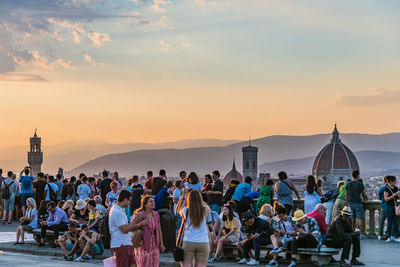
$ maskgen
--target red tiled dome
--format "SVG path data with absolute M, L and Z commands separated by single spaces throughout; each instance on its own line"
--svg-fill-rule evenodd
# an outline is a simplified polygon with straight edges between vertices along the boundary
M 322 175 L 321 174 L 336 170 L 348 170 L 350 171 L 359 170 L 359 166 L 356 158 L 352 151 L 345 145 L 341 141 L 339 137 L 339 133 L 335 124 L 335 127 L 332 138 L 330 143 L 325 146 L 316 157 L 313 167 L 313 174 L 316 176 Z
M 237 180 L 241 183 L 243 178 L 242 175 L 236 170 L 235 161 L 233 161 L 233 166 L 231 171 L 226 174 L 223 180 L 224 185 L 229 185 L 232 180 Z

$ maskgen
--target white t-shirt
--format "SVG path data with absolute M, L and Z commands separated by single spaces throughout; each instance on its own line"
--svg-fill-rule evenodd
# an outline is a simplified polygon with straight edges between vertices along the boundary
M 125 211 L 117 204 L 112 207 L 109 217 L 109 228 L 111 236 L 111 240 L 110 245 L 111 248 L 117 248 L 123 245 L 132 245 L 131 236 L 130 231 L 126 234 L 122 233 L 119 228 L 120 226 L 128 224 L 128 220 L 126 216 Z
M 78 186 L 77 191 L 78 196 L 79 194 L 80 199 L 85 200 L 89 198 L 89 194 L 91 193 L 90 187 L 89 186 L 85 184 L 82 184 Z
M 206 217 L 204 217 L 201 223 L 199 228 L 196 228 L 191 225 L 191 221 L 189 217 L 188 217 L 186 222 L 184 234 L 183 241 L 197 243 L 208 243 L 209 241 L 208 229 L 206 221 Z M 183 216 L 186 217 L 187 213 L 187 207 L 183 208 Z

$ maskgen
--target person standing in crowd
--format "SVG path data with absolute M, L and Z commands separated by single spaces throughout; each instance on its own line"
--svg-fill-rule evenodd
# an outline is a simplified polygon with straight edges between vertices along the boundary
M 214 170 L 212 174 L 212 178 L 214 182 L 210 191 L 207 191 L 208 199 L 208 203 L 212 211 L 214 211 L 219 214 L 221 205 L 222 203 L 223 191 L 224 187 L 223 183 L 220 178 L 220 174 L 218 170 Z
M 206 192 L 211 190 L 212 188 L 212 179 L 210 174 L 208 174 L 204 176 L 204 183 L 203 187 L 201 191 L 204 193 L 206 193 Z
M 137 223 L 143 222 L 144 224 L 141 229 L 143 230 L 143 237 L 142 235 L 143 243 L 137 248 L 135 248 L 135 254 L 137 265 L 140 267 L 155 267 L 159 266 L 159 261 L 160 251 L 165 253 L 165 248 L 163 244 L 163 239 L 161 230 L 160 219 L 159 215 L 154 209 L 156 204 L 155 199 L 151 196 L 147 194 L 142 200 L 141 208 L 135 211 L 134 217 L 134 221 Z
M 388 183 L 387 182 L 386 175 L 383 179 L 383 183 L 384 183 L 383 187 L 380 188 L 378 195 L 379 199 L 381 202 L 380 206 L 379 221 L 379 229 L 378 240 L 381 240 L 384 234 L 384 228 L 385 222 L 387 218 L 386 213 L 386 202 L 384 196 L 384 192 L 386 189 Z M 390 237 L 388 236 L 387 236 L 388 238 Z
M 331 221 L 338 216 L 340 212 L 346 205 L 346 184 L 343 182 L 345 181 L 340 181 L 337 183 L 337 187 L 336 190 L 339 189 L 339 193 L 335 200 L 334 198 L 332 211 L 330 216 L 329 216 L 329 220 L 327 219 L 329 225 L 330 223 L 331 225 Z M 328 206 L 326 203 L 330 203 L 331 202 L 329 199 L 329 201 L 323 204 L 327 207 L 327 211 L 328 211 Z M 327 212 L 327 218 L 329 214 Z
M 63 187 L 62 176 L 61 174 L 57 174 L 56 176 L 56 180 L 55 184 L 57 185 L 58 189 L 57 198 L 57 202 L 61 200 L 62 200 L 62 195 Z
M 321 234 L 322 240 L 323 242 L 328 231 L 328 226 L 326 223 L 325 217 L 326 215 L 326 207 L 321 203 L 320 203 L 316 205 L 314 211 L 311 212 L 306 215 L 308 217 L 314 218 L 317 223 Z
M 174 189 L 172 197 L 174 205 L 174 212 L 178 217 L 178 221 L 179 219 L 180 215 L 176 213 L 176 208 L 177 204 L 179 201 L 181 197 L 182 189 L 183 182 L 180 180 L 178 180 L 174 182 Z M 179 226 L 178 227 L 179 229 Z
M 108 171 L 104 170 L 102 173 L 103 179 L 99 185 L 100 195 L 102 199 L 103 202 L 102 203 L 104 207 L 106 199 L 107 194 L 111 191 L 111 187 L 110 185 L 112 181 L 113 180 L 108 177 L 109 175 Z
M 67 200 L 65 201 L 72 200 L 74 203 L 76 200 L 76 194 L 75 190 L 74 183 L 76 179 L 75 175 L 70 178 L 70 180 L 63 188 L 63 199 Z
M 132 215 L 134 212 L 134 211 L 141 207 L 141 199 L 143 194 L 147 193 L 151 193 L 151 189 L 144 189 L 142 185 L 138 183 L 139 179 L 140 178 L 136 175 L 134 175 L 132 179 L 132 183 L 130 192 L 132 193 L 132 199 L 130 208 Z
M 237 187 L 240 183 L 238 180 L 231 180 L 229 187 L 226 191 L 222 199 L 222 201 L 221 205 L 224 204 L 225 204 L 232 199 L 232 197 Z
M 298 235 L 293 239 L 291 247 L 291 263 L 288 267 L 293 267 L 297 266 L 297 254 L 298 248 L 317 248 L 318 253 L 322 244 L 322 240 L 319 228 L 317 223 L 314 218 L 307 217 L 302 210 L 298 210 L 294 212 L 294 216 L 293 220 L 295 223 L 293 231 Z
M 17 228 L 16 243 L 14 244 L 25 244 L 24 239 L 24 232 L 26 231 L 30 231 L 34 229 L 38 228 L 38 216 L 36 208 L 35 200 L 31 197 L 26 200 L 26 204 L 25 206 L 27 207 L 26 212 L 23 217 L 20 218 L 21 225 Z M 20 237 L 21 238 L 21 242 L 19 242 Z
M 196 190 L 201 191 L 202 189 L 202 187 L 199 181 L 199 179 L 196 173 L 194 172 L 190 172 L 187 178 L 187 182 L 184 183 L 186 189 L 191 190 Z
M 121 180 L 119 180 L 119 173 L 115 171 L 113 174 L 113 181 L 117 182 L 118 184 L 119 191 L 122 190 L 123 186 L 123 182 L 122 184 Z
M 210 211 L 209 206 L 203 201 L 200 191 L 194 190 L 189 192 L 186 203 L 187 207 L 183 207 L 179 212 L 181 217 L 186 220 L 183 237 L 184 262 L 182 264 L 183 267 L 189 267 L 193 265 L 199 267 L 205 267 L 207 264 L 207 259 L 209 252 L 209 237 L 207 223 L 207 218 Z
M 218 234 L 217 240 L 216 240 L 215 244 L 217 248 L 214 257 L 207 262 L 211 263 L 219 260 L 219 256 L 222 254 L 222 250 L 224 245 L 236 244 L 240 238 L 240 229 L 241 225 L 239 219 L 234 216 L 233 210 L 231 206 L 227 204 L 225 204 L 222 209 L 223 216 L 222 221 L 222 227 Z
M 77 191 L 77 193 L 79 197 L 79 199 L 84 200 L 84 201 L 89 198 L 89 194 L 91 193 L 91 190 L 88 184 L 88 178 L 85 176 L 83 176 L 81 181 L 82 183 L 78 186 Z
M 248 176 L 247 176 L 244 183 L 240 183 L 236 188 L 235 192 L 233 193 L 232 200 L 234 200 L 237 206 L 239 216 L 241 216 L 241 214 L 243 211 L 241 208 L 240 202 L 243 197 L 244 196 L 248 193 L 251 192 L 252 178 Z
M 248 212 L 243 215 L 244 231 L 245 239 L 237 243 L 238 248 L 242 251 L 242 258 L 239 262 L 239 264 L 255 265 L 259 265 L 260 253 L 260 245 L 267 245 L 271 244 L 270 236 L 273 234 L 271 230 L 270 226 L 268 222 L 258 217 L 255 217 L 252 212 Z M 254 250 L 254 258 L 249 261 L 249 253 L 252 247 Z
M 321 197 L 318 193 L 316 181 L 314 176 L 310 175 L 307 178 L 306 186 L 304 194 L 305 194 L 304 201 L 304 209 L 305 213 L 309 213 L 313 211 L 316 205 L 321 202 Z
M 323 186 L 324 180 L 320 178 L 318 179 L 316 179 L 317 193 L 319 196 L 323 196 L 324 192 L 323 191 Z
M 145 184 L 145 188 L 151 190 L 152 190 L 153 173 L 152 171 L 148 171 L 146 174 L 147 178 L 147 180 Z
M 349 267 L 353 265 L 365 265 L 365 264 L 356 259 L 360 256 L 361 251 L 360 244 L 360 237 L 358 232 L 354 232 L 350 218 L 351 213 L 351 209 L 349 207 L 345 206 L 343 210 L 341 211 L 339 216 L 335 218 L 331 226 L 328 231 L 325 242 L 326 246 L 336 248 L 343 248 L 339 265 L 341 267 Z M 346 261 L 348 259 L 350 254 L 351 246 L 353 246 L 352 259 L 349 265 Z
M 386 176 L 387 185 L 384 191 L 384 197 L 386 204 L 385 204 L 387 220 L 388 220 L 387 224 L 388 238 L 385 242 L 390 242 L 394 241 L 396 242 L 400 242 L 399 233 L 398 217 L 396 216 L 395 209 L 396 202 L 400 197 L 400 192 L 396 184 L 396 177 L 391 175 Z
M 1 189 L 0 191 L 0 221 L 3 215 L 4 210 L 3 205 L 2 191 Z M 2 176 L 3 171 L 4 170 L 0 169 L 0 190 L 2 185 L 2 183 L 5 179 L 6 178 Z
M 34 185 L 35 187 L 35 192 L 34 197 L 36 201 L 36 205 L 40 207 L 41 201 L 44 200 L 45 200 L 45 188 L 47 184 L 47 177 L 41 172 L 40 171 L 37 175 L 37 179 Z
M 62 209 L 56 207 L 56 206 L 55 202 L 51 201 L 47 204 L 47 208 L 49 212 L 49 216 L 47 220 L 45 221 L 40 222 L 41 228 L 41 241 L 39 246 L 41 247 L 45 246 L 45 240 L 46 230 L 49 229 L 53 231 L 54 241 L 54 243 L 50 245 L 53 249 L 57 246 L 57 242 L 59 235 L 59 231 L 65 231 L 69 228 L 67 226 L 69 222 L 67 215 Z
M 172 190 L 172 185 L 173 185 L 172 181 L 168 181 L 164 187 L 160 190 L 154 198 L 155 202 L 155 211 L 157 211 L 163 208 L 164 208 L 164 201 L 169 195 L 173 193 Z
M 154 177 L 152 180 L 152 195 L 156 195 L 165 185 L 167 182 L 167 180 L 166 171 L 162 169 L 159 172 L 159 177 Z
M 30 174 L 30 170 L 29 167 L 25 167 L 21 172 L 20 174 L 21 192 L 21 196 L 22 212 L 25 216 L 26 202 L 27 204 L 26 200 L 29 198 L 33 198 L 33 185 L 34 177 L 29 175 Z
M 359 174 L 360 174 L 358 170 L 352 172 L 353 180 L 346 184 L 346 200 L 348 204 L 352 211 L 352 216 L 353 224 L 355 224 L 357 217 L 357 226 L 361 234 L 360 239 L 366 239 L 365 233 L 364 224 L 364 210 L 362 201 L 361 194 L 365 202 L 368 198 L 364 189 L 364 184 L 360 181 Z
M 3 224 L 11 224 L 13 216 L 13 214 L 15 203 L 15 195 L 17 188 L 15 181 L 11 179 L 13 174 L 10 170 L 7 174 L 7 178 L 3 181 L 1 186 L 3 199 L 4 212 L 3 213 Z M 7 219 L 7 213 L 8 215 L 8 222 Z
M 94 177 L 89 177 L 88 180 L 88 185 L 90 189 L 89 198 L 92 199 L 95 197 L 97 190 L 96 181 Z
M 116 181 L 112 181 L 110 185 L 111 189 L 111 191 L 107 193 L 106 197 L 106 201 L 105 202 L 107 207 L 110 208 L 112 207 L 117 200 L 120 192 L 118 188 L 118 184 Z
M 16 185 L 15 199 L 14 206 L 14 218 L 15 216 L 16 220 L 19 220 L 21 216 L 22 216 L 20 212 L 21 212 L 21 206 L 22 208 L 21 201 L 21 187 L 20 183 L 16 180 L 16 174 L 13 173 L 12 178 Z
M 285 207 L 289 216 L 293 207 L 293 193 L 291 192 L 294 192 L 299 200 L 300 200 L 300 196 L 297 190 L 293 184 L 288 178 L 287 173 L 282 171 L 278 173 L 278 180 L 280 181 L 275 184 L 275 190 L 277 194 L 277 201 L 285 206 Z
M 56 202 L 57 197 L 58 193 L 58 188 L 56 184 L 54 182 L 54 176 L 48 176 L 48 183 L 45 187 L 44 192 L 45 190 L 45 201 L 48 202 L 52 201 Z
M 110 248 L 112 249 L 116 262 L 116 267 L 132 267 L 136 265 L 135 257 L 133 248 L 132 243 L 130 231 L 136 230 L 139 224 L 132 220 L 129 224 L 125 212 L 125 208 L 130 205 L 131 201 L 132 194 L 126 190 L 122 190 L 118 196 L 118 199 L 115 205 L 112 206 L 109 216 L 109 228 L 111 236 Z
M 272 180 L 267 178 L 266 185 L 262 186 L 259 191 L 260 193 L 260 195 L 257 201 L 256 208 L 256 212 L 259 212 L 262 206 L 266 204 L 271 204 L 271 201 L 274 197 L 274 193 L 273 186 L 274 184 Z

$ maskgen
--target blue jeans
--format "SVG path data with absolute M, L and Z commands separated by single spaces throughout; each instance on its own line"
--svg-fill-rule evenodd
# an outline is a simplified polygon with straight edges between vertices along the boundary
M 220 205 L 216 204 L 212 204 L 210 207 L 211 211 L 214 211 L 219 214 L 220 212 Z
M 364 218 L 364 213 L 363 204 L 361 203 L 349 203 L 349 207 L 351 208 L 351 217 L 353 220 L 356 216 L 358 218 L 356 219 L 363 220 Z
M 384 232 L 384 225 L 387 217 L 386 214 L 386 205 L 385 203 L 382 207 L 381 205 L 379 224 L 379 236 L 383 236 Z
M 178 235 L 181 225 L 182 221 L 182 217 L 178 214 L 176 214 L 177 218 L 177 222 L 176 235 Z
M 398 218 L 395 214 L 395 206 L 386 205 L 386 211 L 387 221 L 388 219 L 387 225 L 388 237 L 393 237 L 397 238 L 399 237 L 399 233 Z

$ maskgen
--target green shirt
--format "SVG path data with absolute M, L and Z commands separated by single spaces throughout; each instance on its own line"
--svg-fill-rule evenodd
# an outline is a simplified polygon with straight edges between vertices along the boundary
M 340 191 L 339 193 L 338 198 L 345 200 L 346 200 L 346 184 L 345 184 L 340 187 Z

